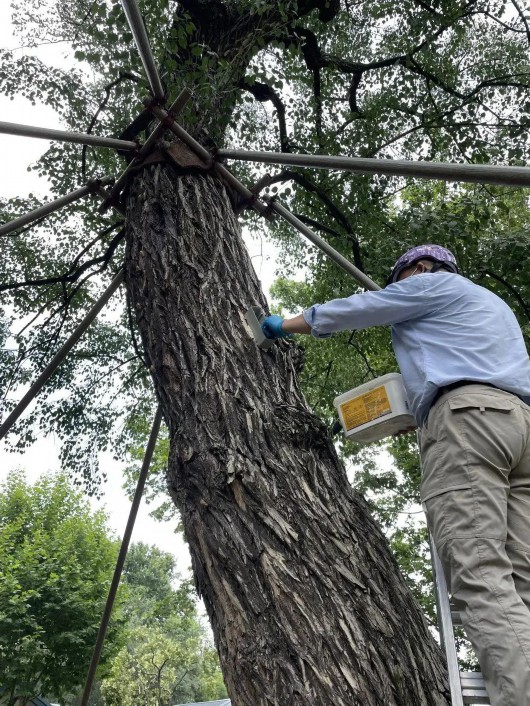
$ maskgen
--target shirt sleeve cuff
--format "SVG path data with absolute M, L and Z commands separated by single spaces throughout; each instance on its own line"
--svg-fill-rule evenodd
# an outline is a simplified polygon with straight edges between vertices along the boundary
M 320 332 L 319 328 L 318 323 L 315 322 L 316 313 L 320 305 L 316 304 L 302 312 L 303 317 L 306 323 L 310 326 L 311 330 L 311 336 L 318 338 L 329 338 L 333 333 L 324 333 Z

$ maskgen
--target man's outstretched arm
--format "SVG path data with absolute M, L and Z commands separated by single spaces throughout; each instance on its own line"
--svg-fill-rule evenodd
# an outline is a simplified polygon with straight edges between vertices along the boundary
M 286 337 L 295 333 L 304 334 L 311 334 L 311 328 L 305 321 L 303 314 L 301 314 L 289 319 L 284 319 L 277 315 L 272 315 L 266 318 L 262 324 L 262 329 L 266 337 L 272 339 L 276 339 Z
M 311 327 L 307 323 L 304 318 L 303 313 L 292 318 L 287 319 L 283 319 L 282 330 L 288 334 L 292 334 L 294 333 L 301 334 L 311 334 Z

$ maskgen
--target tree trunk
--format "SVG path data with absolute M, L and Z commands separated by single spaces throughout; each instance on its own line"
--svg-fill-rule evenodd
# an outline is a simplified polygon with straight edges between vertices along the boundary
M 308 408 L 298 386 L 296 369 L 302 354 L 294 343 L 281 341 L 268 351 L 258 350 L 243 317 L 250 304 L 265 303 L 223 185 L 211 176 L 179 175 L 167 165 L 156 165 L 137 175 L 128 195 L 127 281 L 156 388 L 170 432 L 169 486 L 182 518 L 191 552 L 196 583 L 209 614 L 233 706 L 384 706 L 445 705 L 449 703 L 442 657 L 364 500 L 352 490 L 324 425 Z

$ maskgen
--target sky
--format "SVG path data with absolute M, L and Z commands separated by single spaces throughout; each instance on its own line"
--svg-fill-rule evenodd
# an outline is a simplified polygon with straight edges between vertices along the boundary
M 4 198 L 27 196 L 30 192 L 39 197 L 51 195 L 47 183 L 27 168 L 49 147 L 49 141 L 0 134 L 0 154 L 3 167 L 0 171 L 0 195 Z M 142 502 L 132 539 L 154 545 L 175 555 L 178 572 L 185 574 L 190 564 L 189 554 L 181 535 L 174 533 L 171 523 L 160 523 L 149 517 L 149 507 Z M 24 468 L 31 483 L 43 472 L 58 470 L 58 448 L 55 438 L 41 438 L 23 454 L 8 454 L 0 440 L 0 482 L 13 468 Z M 130 504 L 122 489 L 121 465 L 113 460 L 110 454 L 102 454 L 101 459 L 102 468 L 108 478 L 101 501 L 91 499 L 92 507 L 106 510 L 109 517 L 109 525 L 117 536 L 122 536 L 127 521 Z M 0 95 L 0 116 L 2 121 L 58 129 L 62 128 L 57 116 L 51 108 L 43 105 L 33 105 L 27 100 L 20 97 L 12 100 Z M 269 244 L 247 238 L 250 254 L 266 293 L 274 278 L 274 249 Z M 16 49 L 19 43 L 12 30 L 9 3 L 4 0 L 0 4 L 0 47 L 4 49 Z M 61 62 L 61 49 L 53 45 L 38 49 L 40 58 L 57 64 Z

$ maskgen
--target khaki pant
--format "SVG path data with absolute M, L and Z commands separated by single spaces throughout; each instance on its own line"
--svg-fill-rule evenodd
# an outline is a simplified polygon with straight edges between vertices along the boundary
M 530 706 L 530 407 L 513 395 L 484 385 L 466 385 L 445 393 L 431 408 L 426 426 L 422 430 L 420 443 L 423 471 L 421 494 L 429 525 L 456 608 L 461 612 L 464 628 L 477 654 L 492 706 Z

